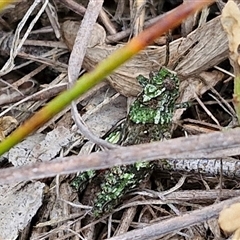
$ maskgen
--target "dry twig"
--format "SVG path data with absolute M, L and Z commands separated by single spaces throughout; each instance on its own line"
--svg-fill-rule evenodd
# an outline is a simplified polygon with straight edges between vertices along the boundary
M 117 149 L 93 153 L 89 155 L 67 157 L 65 158 L 57 158 L 56 161 L 44 162 L 17 168 L 0 169 L 0 179 L 2 183 L 17 182 L 27 180 L 44 178 L 57 175 L 58 174 L 64 174 L 75 173 L 79 171 L 85 171 L 91 169 L 103 169 L 119 165 L 130 164 L 142 160 L 149 161 L 159 159 L 175 158 L 190 159 L 195 160 L 192 158 L 221 158 L 240 154 L 240 149 L 239 147 L 240 141 L 239 137 L 240 129 L 235 129 L 222 132 L 217 132 L 186 138 L 182 137 L 161 142 L 154 142 L 147 144 L 143 144 L 132 146 L 116 148 Z M 233 174 L 238 174 L 238 167 L 239 161 L 233 164 L 236 172 Z M 207 159 L 204 164 L 207 165 L 208 161 Z

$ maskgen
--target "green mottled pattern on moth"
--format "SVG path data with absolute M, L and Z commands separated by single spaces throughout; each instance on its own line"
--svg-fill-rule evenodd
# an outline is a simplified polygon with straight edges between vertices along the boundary
M 152 166 L 149 162 L 140 162 L 133 165 L 116 167 L 112 168 L 108 170 L 104 173 L 104 180 L 101 186 L 101 193 L 100 191 L 95 200 L 93 212 L 94 212 L 95 216 L 98 216 L 104 212 L 108 212 L 112 210 L 115 205 L 118 204 L 120 199 L 125 193 L 139 185 L 139 181 L 144 179 L 145 179 L 151 170 Z
M 71 182 L 70 185 L 75 189 L 79 191 L 82 191 L 86 186 L 91 179 L 95 176 L 96 176 L 96 171 L 94 170 L 87 170 L 89 171 L 79 173 L 79 175 L 74 178 Z
M 115 131 L 109 134 L 109 135 L 105 140 L 113 144 L 117 144 L 119 141 L 121 136 L 121 132 L 119 131 Z
M 72 180 L 70 184 L 71 186 L 72 187 L 79 192 L 83 191 L 84 190 L 86 186 L 92 178 L 96 176 L 96 171 L 94 170 L 87 170 L 89 171 L 82 172 L 77 175 L 79 176 L 77 176 Z M 114 144 L 116 144 L 119 142 L 120 136 L 120 131 L 116 131 L 111 133 L 110 133 L 108 137 L 107 136 L 106 141 L 108 141 Z
M 179 93 L 179 81 L 175 74 L 164 68 L 162 68 L 159 72 L 148 79 L 142 76 L 137 77 L 139 82 L 143 87 L 143 91 L 142 92 L 131 106 L 127 119 L 123 127 L 122 145 L 124 146 L 154 141 L 158 141 L 163 139 L 167 139 L 171 137 L 172 119 L 175 107 L 175 103 Z M 116 167 L 109 169 L 104 172 L 104 180 L 101 185 L 101 190 L 96 197 L 93 210 L 96 217 L 104 212 L 109 212 L 119 201 L 124 194 L 130 190 L 138 186 L 140 182 L 146 178 L 151 172 L 154 166 L 153 162 L 139 162 L 132 165 Z
M 163 125 L 171 123 L 175 106 L 175 101 L 178 96 L 179 92 L 179 81 L 175 74 L 164 68 L 162 68 L 159 73 L 148 79 L 142 76 L 140 76 L 137 78 L 139 82 L 143 87 L 143 92 L 139 97 L 132 105 L 130 109 L 129 115 L 131 120 L 137 124 L 141 123 L 145 124 L 147 123 L 158 124 Z

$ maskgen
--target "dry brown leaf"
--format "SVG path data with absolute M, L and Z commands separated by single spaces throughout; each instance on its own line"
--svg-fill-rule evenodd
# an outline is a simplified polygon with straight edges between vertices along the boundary
M 239 240 L 240 238 L 240 229 L 239 229 L 237 230 L 236 230 L 233 236 L 232 240 Z
M 66 21 L 62 24 L 62 28 L 64 32 L 64 34 L 63 36 L 66 44 L 69 49 L 72 49 L 76 37 L 76 33 L 80 26 L 80 22 L 78 22 L 67 20 L 69 21 Z M 90 40 L 88 44 L 88 47 L 92 48 L 96 46 L 97 45 L 103 45 L 105 41 L 106 37 L 106 33 L 103 27 L 100 25 L 96 23 L 95 22 L 93 33 Z
M 171 69 L 177 61 L 178 64 L 174 70 L 186 80 L 189 76 L 197 75 L 222 61 L 228 57 L 228 49 L 226 35 L 222 28 L 218 17 L 217 17 L 191 33 L 185 38 L 181 38 L 174 41 L 170 44 L 169 68 Z M 125 96 L 137 96 L 141 89 L 141 87 L 135 78 L 141 74 L 148 77 L 150 71 L 156 71 L 165 63 L 166 47 L 164 46 L 150 46 L 142 51 L 123 65 L 114 71 L 107 79 L 113 87 L 120 93 Z M 107 57 L 114 51 L 124 45 L 113 46 L 104 44 L 102 43 L 106 33 L 98 33 L 93 37 L 100 37 L 99 43 L 93 47 L 89 47 L 87 50 L 83 65 L 86 70 L 93 70 L 97 64 Z M 64 23 L 62 27 L 63 35 L 68 46 L 71 50 L 73 45 L 80 22 L 70 22 Z M 199 79 L 199 85 L 201 82 Z
M 196 93 L 199 96 L 203 95 L 207 90 L 214 86 L 223 79 L 224 75 L 223 73 L 213 70 L 215 71 L 210 72 L 206 72 L 204 71 L 198 75 L 206 81 L 204 82 L 199 81 L 199 77 L 196 76 L 190 77 L 181 82 L 180 87 L 180 96 L 178 100 L 180 102 L 186 102 L 191 101 L 196 98 L 195 97 Z M 184 108 L 178 108 L 180 109 L 176 109 L 173 119 L 174 122 L 177 122 L 180 118 L 182 114 L 185 110 Z
M 238 229 L 240 228 L 240 203 L 236 203 L 234 204 L 233 204 L 229 207 L 221 211 L 218 222 L 219 222 L 220 227 L 224 232 L 228 233 L 232 233 Z
M 1 118 L 0 119 L 0 142 L 4 139 L 7 134 L 15 128 L 18 124 L 18 122 L 14 117 L 10 116 L 5 116 Z
M 230 57 L 231 63 L 234 68 L 235 75 L 239 75 L 240 71 L 240 66 L 239 68 L 240 62 L 240 58 L 239 54 L 240 46 L 240 11 L 237 5 L 234 1 L 230 0 L 231 1 L 228 1 L 224 8 L 222 12 L 221 22 L 223 27 L 227 34 L 229 43 L 229 47 Z

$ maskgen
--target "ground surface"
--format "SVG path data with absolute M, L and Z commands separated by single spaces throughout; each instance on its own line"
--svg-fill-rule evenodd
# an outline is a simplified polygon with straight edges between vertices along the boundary
M 197 159 L 190 161 L 170 161 L 153 171 L 151 177 L 142 183 L 139 189 L 126 195 L 110 214 L 106 213 L 99 218 L 94 217 L 91 210 L 95 180 L 81 193 L 70 185 L 77 174 L 62 175 L 31 182 L 22 182 L 17 184 L 0 186 L 0 217 L 1 239 L 104 239 L 119 235 L 119 239 L 132 239 L 139 234 L 139 239 L 226 239 L 227 235 L 220 231 L 218 224 L 218 213 L 224 205 L 216 205 L 223 200 L 230 199 L 239 195 L 238 179 L 240 175 L 238 171 L 238 158 L 229 152 L 228 158 L 216 159 Z M 89 129 L 85 129 L 83 125 L 76 125 L 69 107 L 45 125 L 36 133 L 1 157 L 1 168 L 20 166 L 36 162 L 47 162 L 59 156 L 63 157 L 100 151 L 99 145 L 105 144 L 91 136 L 105 138 L 118 126 L 120 121 L 126 117 L 129 102 L 141 92 L 141 88 L 135 78 L 140 74 L 146 77 L 159 70 L 162 64 L 176 72 L 180 79 L 180 95 L 177 103 L 190 102 L 187 107 L 177 109 L 173 119 L 173 138 L 221 131 L 225 127 L 234 126 L 236 118 L 232 102 L 233 87 L 232 68 L 229 62 L 227 38 L 220 24 L 220 16 L 224 2 L 219 2 L 189 18 L 179 27 L 156 40 L 154 44 L 116 71 L 102 83 L 76 101 L 76 107 Z M 76 74 L 68 61 L 79 26 L 79 21 L 83 17 L 87 4 L 80 1 L 71 1 L 63 0 L 50 2 L 29 33 L 26 41 L 14 58 L 15 66 L 11 68 L 11 64 L 1 70 L 0 93 L 0 140 L 4 139 L 17 125 L 23 122 L 60 92 L 66 89 L 69 80 L 67 74 Z M 99 17 L 90 38 L 86 54 L 82 51 L 74 58 L 83 57 L 82 70 L 89 71 L 95 67 L 97 63 L 142 30 L 143 25 L 176 7 L 182 1 L 130 1 L 105 1 Z M 42 3 L 34 7 L 34 1 L 22 1 L 13 5 L 1 14 L 0 29 L 1 42 L 0 47 L 1 58 L 0 63 L 2 68 L 9 58 L 10 49 L 14 49 L 12 42 L 19 43 L 13 36 L 19 30 L 21 39 L 36 15 L 41 11 Z M 24 16 L 30 16 L 21 29 L 18 24 Z M 191 214 L 180 219 L 174 218 L 185 213 Z M 130 235 L 133 229 L 141 232 Z M 209 211 L 206 206 L 210 206 L 215 210 Z M 83 39 L 78 45 L 85 44 Z M 199 210 L 199 214 L 195 214 L 194 210 Z M 208 213 L 213 217 L 208 219 Z M 192 219 L 192 223 L 187 222 Z

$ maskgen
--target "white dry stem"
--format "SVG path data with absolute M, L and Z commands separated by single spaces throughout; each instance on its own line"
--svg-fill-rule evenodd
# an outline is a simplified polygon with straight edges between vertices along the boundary
M 42 2 L 43 1 L 37 0 L 35 0 L 31 7 L 29 8 L 27 12 L 23 18 L 20 23 L 19 23 L 14 36 L 12 45 L 10 53 L 10 56 L 8 60 L 3 67 L 0 72 L 0 76 L 2 76 L 8 73 L 13 69 L 14 65 L 14 60 L 24 43 L 34 26 L 37 21 L 38 20 L 45 9 L 49 1 L 47 0 L 45 0 L 45 1 L 38 13 L 29 25 L 22 39 L 19 42 L 20 36 L 20 34 L 28 19 L 32 12 L 37 6 L 38 4 Z
M 100 11 L 102 7 L 103 1 L 90 0 L 88 7 L 85 13 L 84 18 L 78 31 L 73 48 L 69 61 L 68 75 L 69 85 L 71 87 L 77 79 L 80 72 L 83 60 L 87 50 L 88 45 L 90 41 L 92 33 L 94 35 L 93 29 Z M 112 144 L 111 144 L 104 140 L 99 138 L 90 131 L 80 115 L 79 116 L 77 109 L 76 104 L 73 100 L 71 106 L 73 118 L 75 122 L 81 133 L 91 141 L 103 147 L 111 149 L 116 147 Z

